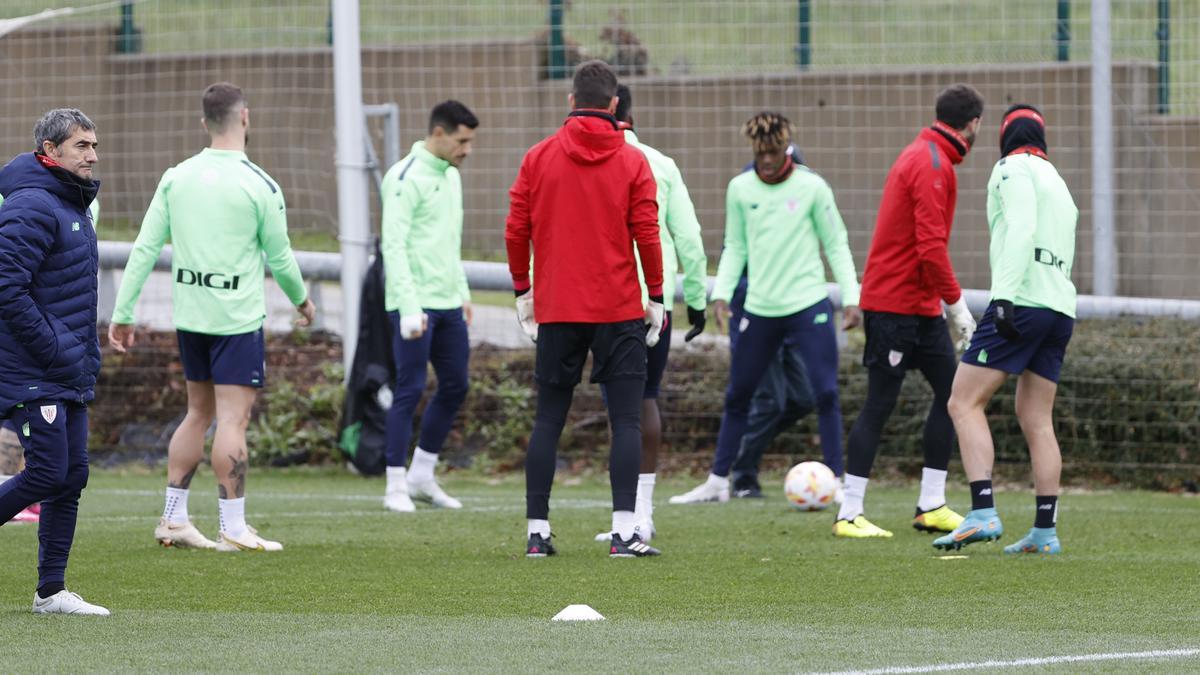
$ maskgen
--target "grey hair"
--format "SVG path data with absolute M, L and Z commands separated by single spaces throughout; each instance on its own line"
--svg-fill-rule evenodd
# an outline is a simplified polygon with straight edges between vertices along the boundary
M 87 131 L 93 131 L 97 128 L 94 122 L 78 109 L 70 108 L 59 108 L 47 111 L 36 124 L 34 131 L 36 151 L 42 151 L 44 141 L 49 141 L 56 145 L 60 145 L 68 139 L 77 128 Z

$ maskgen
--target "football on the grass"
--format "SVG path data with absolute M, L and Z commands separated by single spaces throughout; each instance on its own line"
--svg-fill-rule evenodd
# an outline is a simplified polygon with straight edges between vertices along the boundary
M 793 466 L 787 474 L 785 481 L 785 494 L 791 506 L 799 510 L 812 511 L 825 509 L 833 502 L 839 481 L 832 471 L 825 464 L 815 461 L 806 461 Z

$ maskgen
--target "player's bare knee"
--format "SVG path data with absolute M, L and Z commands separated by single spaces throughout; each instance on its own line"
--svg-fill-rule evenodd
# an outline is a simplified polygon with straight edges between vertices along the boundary
M 968 418 L 972 415 L 981 410 L 982 406 L 976 403 L 975 401 L 957 392 L 952 394 L 947 403 L 947 410 L 952 419 L 957 422 Z
M 1053 434 L 1053 420 L 1050 411 L 1035 409 L 1024 409 L 1018 404 L 1016 413 L 1019 425 L 1024 435 L 1028 438 L 1035 438 L 1046 433 Z

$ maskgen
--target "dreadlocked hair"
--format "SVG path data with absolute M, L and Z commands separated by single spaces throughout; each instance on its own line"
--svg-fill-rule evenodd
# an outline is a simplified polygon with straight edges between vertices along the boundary
M 790 120 L 778 113 L 766 111 L 759 113 L 748 120 L 743 127 L 743 132 L 751 141 L 755 152 L 767 149 L 785 147 L 789 144 L 791 135 L 791 127 Z

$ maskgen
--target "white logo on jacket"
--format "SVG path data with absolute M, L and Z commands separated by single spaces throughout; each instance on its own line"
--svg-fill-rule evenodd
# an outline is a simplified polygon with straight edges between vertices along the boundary
M 888 360 L 891 366 L 894 367 L 898 366 L 901 362 L 903 358 L 904 354 L 901 352 L 894 350 L 890 350 L 888 356 Z
M 44 405 L 40 407 L 40 413 L 44 420 L 49 424 L 53 424 L 57 416 L 57 405 Z

